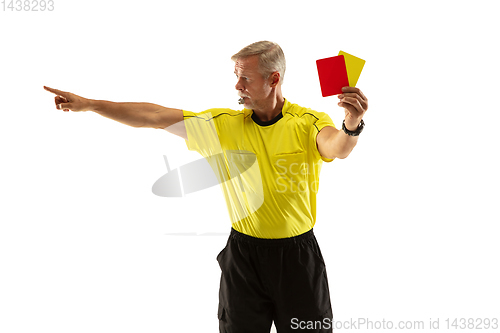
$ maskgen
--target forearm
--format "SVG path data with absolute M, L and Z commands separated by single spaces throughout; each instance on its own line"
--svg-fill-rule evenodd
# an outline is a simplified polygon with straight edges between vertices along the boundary
M 150 103 L 136 102 L 115 102 L 103 100 L 90 100 L 89 107 L 90 110 L 103 116 L 129 126 L 136 127 L 151 127 L 154 116 L 162 106 Z
M 333 155 L 338 158 L 343 159 L 347 157 L 352 151 L 355 146 L 356 146 L 359 136 L 350 136 L 346 134 L 343 130 L 339 130 L 335 136 L 333 136 L 330 142 L 330 147 L 332 147 Z

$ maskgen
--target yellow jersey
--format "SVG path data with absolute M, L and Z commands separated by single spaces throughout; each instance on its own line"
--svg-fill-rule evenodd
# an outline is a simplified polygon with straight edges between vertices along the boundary
M 272 239 L 293 237 L 305 233 L 314 227 L 316 219 L 316 197 L 319 187 L 319 178 L 322 162 L 330 162 L 334 160 L 321 156 L 317 148 L 316 136 L 325 125 L 335 127 L 329 115 L 293 104 L 285 99 L 282 111 L 271 121 L 263 122 L 249 109 L 237 110 L 216 108 L 197 113 L 183 110 L 184 122 L 187 134 L 186 144 L 189 150 L 199 152 L 208 162 L 217 177 L 225 198 L 232 226 L 235 230 L 254 237 Z

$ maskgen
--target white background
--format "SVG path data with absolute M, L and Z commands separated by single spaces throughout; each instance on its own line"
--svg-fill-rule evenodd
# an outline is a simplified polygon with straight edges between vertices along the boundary
M 269 40 L 279 43 L 287 56 L 284 96 L 294 103 L 328 113 L 339 128 L 345 112 L 337 106 L 337 96 L 322 98 L 314 60 L 337 55 L 340 49 L 367 61 L 357 85 L 370 100 L 365 129 L 350 157 L 323 164 L 315 230 L 327 267 L 335 320 L 364 317 L 373 320 L 420 320 L 439 319 L 443 330 L 446 318 L 483 318 L 500 317 L 498 195 L 499 55 L 496 1 L 246 1 L 55 1 L 53 12 L 0 11 L 1 60 L 0 89 L 1 128 L 0 331 L 8 333 L 26 332 L 218 332 L 217 310 L 220 270 L 215 258 L 226 242 L 230 226 L 226 206 L 218 186 L 180 198 L 164 198 L 153 195 L 151 185 L 166 172 L 163 155 L 167 155 L 172 169 L 201 157 L 197 153 L 188 151 L 183 140 L 162 130 L 132 128 L 90 112 L 65 112 L 55 109 L 54 95 L 42 89 L 44 85 L 90 98 L 124 102 L 147 102 L 195 111 L 216 107 L 238 108 L 231 55 L 254 41 Z M 219 236 L 171 236 L 175 233 L 227 233 Z

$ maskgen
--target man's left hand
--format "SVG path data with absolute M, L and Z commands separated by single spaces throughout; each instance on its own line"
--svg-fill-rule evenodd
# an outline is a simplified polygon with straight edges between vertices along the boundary
M 342 94 L 338 95 L 339 100 L 341 101 L 337 104 L 345 109 L 345 127 L 350 131 L 355 131 L 357 128 L 368 108 L 368 100 L 359 88 L 353 87 L 342 87 Z

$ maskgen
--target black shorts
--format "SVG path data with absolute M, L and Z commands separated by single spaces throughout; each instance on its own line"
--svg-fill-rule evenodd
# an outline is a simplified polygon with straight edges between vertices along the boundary
M 222 271 L 220 284 L 218 316 L 220 333 L 269 333 L 273 320 L 279 333 L 296 332 L 331 332 L 332 310 L 325 264 L 318 244 L 312 230 L 294 237 L 279 239 L 262 239 L 249 236 L 232 229 L 225 248 L 218 254 L 217 259 Z

